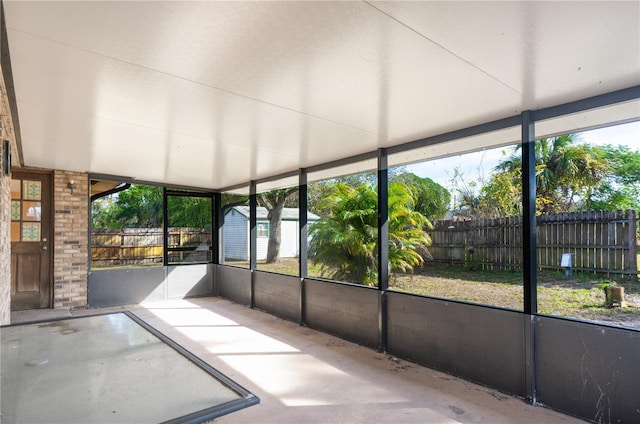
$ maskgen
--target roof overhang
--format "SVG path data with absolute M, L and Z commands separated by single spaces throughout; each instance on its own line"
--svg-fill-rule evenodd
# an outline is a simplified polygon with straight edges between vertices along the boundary
M 24 166 L 126 176 L 138 180 L 172 185 L 219 189 L 279 175 L 451 131 L 640 84 L 640 1 L 508 2 L 44 2 L 3 1 L 7 34 Z

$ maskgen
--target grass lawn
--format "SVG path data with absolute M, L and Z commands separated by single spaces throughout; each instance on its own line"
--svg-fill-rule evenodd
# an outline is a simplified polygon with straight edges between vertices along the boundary
M 390 288 L 400 291 L 519 310 L 523 310 L 523 279 L 521 271 L 474 271 L 455 266 L 443 265 L 433 265 L 413 274 L 393 274 L 390 283 Z M 605 306 L 605 296 L 602 288 L 598 286 L 598 278 L 589 274 L 583 275 L 574 273 L 572 278 L 567 280 L 562 273 L 542 271 L 538 275 L 538 312 L 546 314 L 616 324 L 640 328 L 640 282 L 619 282 L 625 289 L 626 307 L 609 308 Z M 298 259 L 283 259 L 279 264 L 269 265 L 258 263 L 258 269 L 292 275 L 298 275 Z M 310 263 L 309 275 L 320 276 L 319 269 Z
M 413 274 L 403 274 L 395 273 L 391 275 L 390 288 L 395 290 L 442 298 L 519 310 L 523 310 L 523 279 L 521 271 L 496 271 L 468 270 L 459 266 L 443 265 L 430 265 Z M 640 281 L 636 279 L 618 283 L 625 288 L 626 307 L 609 308 L 605 306 L 605 296 L 602 288 L 598 286 L 599 279 L 595 275 L 574 273 L 571 279 L 566 279 L 562 273 L 543 271 L 538 274 L 538 311 L 544 314 L 595 321 L 640 328 Z M 298 259 L 281 259 L 279 264 L 257 263 L 258 270 L 298 276 Z M 318 277 L 330 278 L 322 275 L 320 266 L 309 262 L 308 275 Z M 226 264 L 246 268 L 250 267 L 247 261 L 226 263 Z M 640 254 L 637 260 L 640 266 Z
M 429 267 L 418 275 L 396 275 L 391 285 L 395 289 L 432 296 L 459 300 L 519 310 L 523 308 L 523 281 L 521 273 L 508 271 L 469 271 L 461 268 L 436 266 Z M 628 282 L 618 284 L 625 287 L 627 306 L 623 308 L 609 308 L 605 306 L 604 290 L 598 284 L 599 280 L 591 275 L 575 275 L 570 279 L 566 279 L 562 273 L 541 272 L 538 277 L 538 309 L 539 313 L 575 318 L 609 322 L 640 327 L 640 284 Z

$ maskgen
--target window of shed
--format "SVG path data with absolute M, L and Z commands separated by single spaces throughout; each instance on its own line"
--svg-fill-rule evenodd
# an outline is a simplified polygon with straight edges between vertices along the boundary
M 269 236 L 269 224 L 267 223 L 258 223 L 257 226 L 257 237 L 260 238 L 268 238 Z

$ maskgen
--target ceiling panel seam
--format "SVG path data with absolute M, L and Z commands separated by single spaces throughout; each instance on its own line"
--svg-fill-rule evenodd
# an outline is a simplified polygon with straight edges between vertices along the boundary
M 256 102 L 283 110 L 295 113 L 299 115 L 319 120 L 372 135 L 379 136 L 378 132 L 375 132 L 361 128 L 352 126 L 341 122 L 325 118 L 307 113 L 288 107 L 249 96 L 226 89 L 208 84 L 178 75 L 115 57 L 91 50 L 76 46 L 53 39 L 35 34 L 8 26 L 9 30 L 21 33 L 36 38 L 48 41 L 65 47 L 111 60 L 151 72 L 180 80 L 186 82 L 248 100 Z M 8 37 L 11 44 L 11 37 Z M 389 141 L 394 141 L 390 138 Z
M 121 120 L 94 114 L 89 114 L 89 116 L 97 120 L 101 120 L 121 124 L 128 125 L 133 127 L 151 130 L 173 135 L 188 137 L 193 139 L 211 142 L 214 142 L 222 146 L 237 146 L 249 150 L 254 146 L 238 144 L 237 140 L 231 143 L 195 135 L 152 126 L 139 124 L 134 122 Z M 283 156 L 296 157 L 293 155 L 287 155 L 277 150 L 266 148 L 260 148 L 259 150 L 261 151 L 279 154 Z M 17 104 L 31 105 L 37 107 L 41 107 L 41 105 L 32 102 L 22 101 L 18 101 Z
M 524 94 L 518 90 L 487 71 L 483 69 L 439 43 L 402 21 L 368 1 L 362 1 L 366 4 L 383 15 L 387 17 L 402 26 L 413 32 L 424 39 L 465 63 L 512 91 L 519 95 Z

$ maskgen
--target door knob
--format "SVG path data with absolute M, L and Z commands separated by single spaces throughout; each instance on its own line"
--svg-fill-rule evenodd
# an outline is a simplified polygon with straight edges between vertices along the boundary
M 48 247 L 46 246 L 42 246 L 43 251 L 44 250 L 48 250 Z

